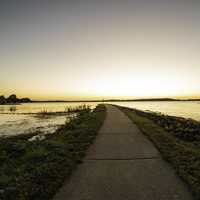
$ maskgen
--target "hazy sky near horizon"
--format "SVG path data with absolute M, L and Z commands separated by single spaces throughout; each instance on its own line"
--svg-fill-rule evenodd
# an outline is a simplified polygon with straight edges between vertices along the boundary
M 95 98 L 110 98 L 170 97 L 185 96 L 200 97 L 200 1 L 172 0 L 90 0 L 73 0 L 69 1 L 53 0 L 0 0 L 0 94 L 8 95 L 14 93 L 20 96 L 28 96 L 34 99 L 72 99 Z

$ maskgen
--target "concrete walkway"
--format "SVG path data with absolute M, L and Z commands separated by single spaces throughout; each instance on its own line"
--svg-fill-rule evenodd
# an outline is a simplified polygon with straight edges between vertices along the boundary
M 54 200 L 191 200 L 192 198 L 185 185 L 177 176 L 174 171 L 161 157 L 159 153 L 151 143 L 125 115 L 117 108 L 107 104 L 107 117 L 97 137 L 96 141 L 89 150 L 83 164 L 80 165 L 71 178 L 61 189 L 55 197 Z

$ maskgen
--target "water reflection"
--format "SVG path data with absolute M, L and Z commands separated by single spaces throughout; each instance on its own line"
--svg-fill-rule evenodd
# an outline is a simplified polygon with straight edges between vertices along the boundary
M 73 103 L 65 103 L 59 102 L 57 103 L 25 103 L 17 105 L 0 105 L 0 113 L 18 113 L 25 114 L 36 113 L 44 111 L 49 112 L 63 112 L 69 109 L 69 107 L 76 107 L 80 106 L 84 104 L 91 106 L 92 109 L 95 108 L 98 103 L 94 102 L 93 104 L 93 102 L 87 103 L 89 102 L 84 103 L 84 102 L 77 103 L 71 102 Z
M 0 106 L 0 136 L 4 136 L 21 134 L 27 134 L 35 132 L 35 131 L 40 132 L 43 134 L 55 132 L 56 129 L 77 115 L 72 113 L 68 114 L 67 115 L 66 111 L 70 111 L 78 106 L 84 105 L 82 103 L 27 103 L 29 104 L 13 105 L 4 105 Z M 98 104 L 96 103 L 94 104 L 90 104 L 91 108 L 93 108 Z
M 17 111 L 17 107 L 15 106 L 10 106 L 9 110 L 10 110 L 11 113 L 15 113 Z
M 0 114 L 0 136 L 7 136 L 23 134 L 30 134 L 35 132 L 39 132 L 43 134 L 49 133 L 53 133 L 58 127 L 64 124 L 67 120 L 68 116 L 66 115 L 60 115 L 51 116 L 43 118 L 37 117 L 37 115 L 31 115 L 25 114 L 27 115 L 19 114 Z
M 160 112 L 164 114 L 175 116 L 177 116 L 187 118 L 191 118 L 200 121 L 200 102 L 196 101 L 179 101 L 175 102 L 169 101 L 161 102 L 158 101 L 154 102 L 114 102 L 113 104 L 119 105 L 127 107 L 134 108 L 146 111 L 148 110 L 149 111 Z
M 60 113 L 66 111 L 70 107 L 75 107 L 85 104 L 83 103 L 25 103 L 27 104 L 15 105 L 0 105 L 0 136 L 5 135 L 12 135 L 24 133 L 29 133 L 33 132 L 37 130 L 41 132 L 54 132 L 56 128 L 63 124 L 67 121 L 69 121 L 71 116 L 66 116 L 66 113 Z M 179 116 L 187 118 L 192 118 L 200 121 L 200 102 L 194 101 L 189 102 L 110 102 L 110 104 L 114 104 L 143 110 L 147 110 L 159 112 L 170 115 Z M 57 112 L 58 115 L 52 114 L 54 115 L 41 115 L 41 110 L 43 114 L 49 112 Z M 90 105 L 92 109 L 95 108 L 98 103 L 84 103 Z

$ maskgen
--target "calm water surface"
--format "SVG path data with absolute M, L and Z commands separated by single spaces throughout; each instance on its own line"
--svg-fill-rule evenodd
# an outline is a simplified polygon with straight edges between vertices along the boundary
M 178 116 L 186 118 L 191 118 L 200 121 L 200 101 L 179 101 L 175 102 L 171 101 L 167 102 L 162 102 L 156 101 L 158 102 L 116 102 L 112 104 L 114 104 L 142 110 L 145 110 L 159 112 L 169 115 L 176 116 Z
M 0 105 L 0 136 L 6 136 L 22 134 L 27 133 L 32 133 L 36 131 L 37 131 L 41 132 L 45 134 L 48 133 L 52 133 L 59 127 L 64 124 L 69 117 L 69 115 L 59 115 L 46 117 L 44 118 L 38 117 L 38 113 L 42 111 L 55 112 L 65 111 L 67 107 L 68 108 L 71 107 L 75 107 L 85 104 L 83 103 L 25 103 L 27 104 L 13 105 Z M 95 108 L 97 104 L 98 103 L 84 103 L 91 106 L 91 108 Z
M 93 108 L 96 107 L 97 103 L 23 103 L 25 104 L 13 105 L 0 105 L 0 113 L 36 113 L 40 112 L 46 110 L 44 111 L 53 112 L 57 112 L 64 111 L 69 107 L 76 107 L 84 104 L 89 105 Z
M 65 111 L 66 108 L 71 107 L 75 107 L 84 104 L 84 103 L 27 103 L 25 104 L 17 105 L 13 106 L 9 105 L 0 105 L 0 136 L 5 135 L 13 135 L 25 133 L 31 133 L 36 131 L 40 131 L 46 133 L 50 133 L 55 131 L 60 125 L 64 124 L 68 117 L 67 115 L 54 116 L 46 118 L 41 118 L 43 119 L 37 117 L 37 113 L 45 110 L 51 112 Z M 196 101 L 186 102 L 161 102 L 111 102 L 111 104 L 114 104 L 142 110 L 147 110 L 159 112 L 170 115 L 183 117 L 186 118 L 191 118 L 200 121 L 200 102 Z M 89 105 L 94 109 L 98 103 L 94 103 L 85 103 L 87 105 Z

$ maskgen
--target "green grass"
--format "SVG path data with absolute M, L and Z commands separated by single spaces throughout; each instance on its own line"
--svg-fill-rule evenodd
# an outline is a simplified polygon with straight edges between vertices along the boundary
M 182 120 L 182 125 L 180 124 L 178 125 L 181 130 L 185 130 L 187 123 L 189 128 L 187 129 L 191 128 L 190 124 L 194 122 L 197 126 L 199 126 L 198 122 L 191 120 L 193 122 L 189 123 L 188 122 L 188 119 L 159 115 L 155 113 L 149 113 L 123 107 L 119 107 L 139 128 L 154 144 L 161 153 L 164 159 L 168 161 L 174 168 L 179 176 L 186 182 L 190 189 L 195 199 L 200 199 L 200 144 L 196 133 L 192 136 L 193 135 L 188 136 L 188 132 L 187 135 L 184 131 L 182 136 L 180 131 L 178 135 L 175 128 L 175 133 L 172 127 L 169 131 L 168 127 L 174 123 L 175 124 Z M 158 123 L 161 119 L 162 123 Z M 187 137 L 183 136 L 186 134 Z M 197 131 L 199 129 L 194 129 Z M 195 136 L 197 138 L 194 140 Z M 165 125 L 168 124 L 168 126 Z M 192 134 L 192 132 L 189 133 Z
M 86 151 L 95 139 L 96 135 L 104 120 L 106 114 L 105 105 L 99 105 L 93 112 L 88 108 L 83 109 L 82 111 L 78 113 L 76 118 L 72 118 L 69 122 L 64 125 L 53 134 L 47 136 L 46 140 L 29 142 L 25 136 L 20 137 L 6 138 L 0 140 L 0 199 L 17 200 L 42 200 L 51 199 L 62 185 L 65 179 L 69 178 L 72 171 L 76 168 L 77 164 L 81 163 L 84 157 Z

